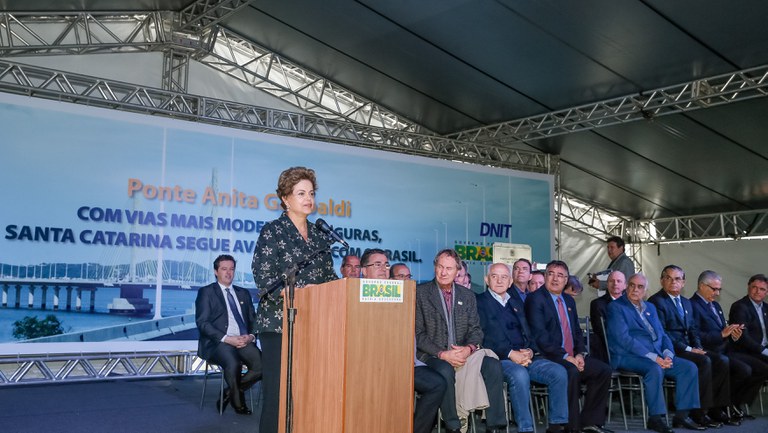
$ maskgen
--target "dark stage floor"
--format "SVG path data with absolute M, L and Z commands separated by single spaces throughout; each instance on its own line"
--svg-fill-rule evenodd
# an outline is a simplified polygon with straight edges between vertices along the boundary
M 195 433 L 223 432 L 232 433 L 258 433 L 258 392 L 254 393 L 254 415 L 248 416 L 235 415 L 230 407 L 221 417 L 215 409 L 219 378 L 209 381 L 207 395 L 203 409 L 198 409 L 202 388 L 202 377 L 177 379 L 162 379 L 60 384 L 52 385 L 29 385 L 0 388 L 0 432 L 11 433 L 103 432 L 107 433 L 144 432 L 172 433 L 176 432 Z M 716 430 L 717 433 L 768 433 L 768 417 L 761 416 L 758 405 L 753 411 L 758 419 L 746 422 L 740 427 L 726 427 Z M 609 427 L 618 433 L 624 431 L 620 413 L 616 412 Z M 642 425 L 636 419 L 630 426 L 630 432 L 643 432 Z M 544 427 L 539 425 L 538 432 L 543 433 Z M 317 433 L 338 433 L 334 432 L 312 432 Z M 686 432 L 682 428 L 676 432 Z

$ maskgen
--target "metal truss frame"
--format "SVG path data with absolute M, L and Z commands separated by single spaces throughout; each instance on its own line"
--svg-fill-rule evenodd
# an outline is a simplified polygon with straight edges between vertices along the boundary
M 751 68 L 671 86 L 539 115 L 478 128 L 469 129 L 449 136 L 462 141 L 492 142 L 498 144 L 511 143 L 560 135 L 644 119 L 649 120 L 656 117 L 720 105 L 768 95 L 768 65 Z
M 38 13 L 18 13 L 0 12 L 0 56 L 5 58 L 20 56 L 162 51 L 164 55 L 163 88 L 182 92 L 186 90 L 186 81 L 179 79 L 187 75 L 181 52 L 192 58 L 233 78 L 278 97 L 305 111 L 319 116 L 400 131 L 416 132 L 431 134 L 427 129 L 400 116 L 244 38 L 216 25 L 223 19 L 251 2 L 234 0 L 196 2 L 178 13 L 173 11 L 139 12 L 64 12 L 43 16 Z
M 463 142 L 447 138 L 363 125 L 337 120 L 175 92 L 143 86 L 0 60 L 0 91 L 106 108 L 168 116 L 174 118 L 283 135 L 287 135 L 422 156 L 543 173 L 549 173 L 556 156 L 542 153 L 517 150 L 487 144 Z
M 184 350 L 159 352 L 120 352 L 75 354 L 0 356 L 0 388 L 11 386 L 50 383 L 113 380 L 183 376 L 203 374 L 205 365 L 205 361 L 197 357 L 196 352 Z
M 663 218 L 636 221 L 629 233 L 633 242 L 649 244 L 708 241 L 720 241 L 768 237 L 768 209 L 707 214 L 703 215 Z

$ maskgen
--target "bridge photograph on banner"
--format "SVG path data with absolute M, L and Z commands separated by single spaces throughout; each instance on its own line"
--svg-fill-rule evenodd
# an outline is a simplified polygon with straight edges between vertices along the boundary
M 214 281 L 213 260 L 220 254 L 232 254 L 237 260 L 235 284 L 257 293 L 251 269 L 252 254 L 262 227 L 283 212 L 275 192 L 279 174 L 289 166 L 307 166 L 317 174 L 316 208 L 309 221 L 322 217 L 351 247 L 335 243 L 332 249 L 336 273 L 345 254 L 361 256 L 367 248 L 384 248 L 391 264 L 406 263 L 417 283 L 433 279 L 433 259 L 438 250 L 453 247 L 468 264 L 474 290 L 483 291 L 485 267 L 494 261 L 493 244 L 524 246 L 535 262 L 544 263 L 552 258 L 554 240 L 553 176 L 413 156 L 296 138 L 4 94 L 0 98 L 2 213 L 0 247 L 0 344 L 19 342 L 75 342 L 189 339 L 194 329 L 194 303 L 198 288 Z

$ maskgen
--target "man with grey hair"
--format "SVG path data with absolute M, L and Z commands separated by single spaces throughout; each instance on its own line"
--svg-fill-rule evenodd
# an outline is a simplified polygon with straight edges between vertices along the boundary
M 729 361 L 730 381 L 730 389 L 722 388 L 718 390 L 719 397 L 715 397 L 715 407 L 711 408 L 708 415 L 713 419 L 729 425 L 741 425 L 738 416 L 728 417 L 726 410 L 731 403 L 737 406 L 750 405 L 758 393 L 765 378 L 752 377 L 752 368 L 739 358 L 747 358 L 747 356 L 735 352 L 729 353 L 729 343 L 740 339 L 743 332 L 743 325 L 737 324 L 727 324 L 721 306 L 716 300 L 722 289 L 722 277 L 717 273 L 707 269 L 699 275 L 697 292 L 690 299 L 693 309 L 694 320 L 698 328 L 702 346 L 707 352 L 718 354 L 727 357 Z
M 416 324 L 417 358 L 442 375 L 445 380 L 447 387 L 441 406 L 442 415 L 448 432 L 453 433 L 460 431 L 461 425 L 457 409 L 456 373 L 467 364 L 471 355 L 480 350 L 483 337 L 478 315 L 475 295 L 471 290 L 454 283 L 456 277 L 461 266 L 461 259 L 453 249 L 445 249 L 437 253 L 434 262 L 435 279 L 416 287 Z M 498 432 L 506 430 L 507 423 L 503 390 L 503 377 L 499 360 L 481 353 L 484 357 L 480 361 L 481 365 L 480 370 L 486 390 L 489 406 L 486 411 L 487 431 Z
M 673 424 L 685 424 L 694 426 L 688 415 L 690 410 L 700 408 L 696 365 L 687 360 L 675 357 L 673 344 L 663 328 L 655 307 L 652 303 L 644 301 L 647 287 L 647 280 L 643 274 L 635 274 L 629 280 L 626 295 L 608 304 L 606 329 L 608 346 L 611 356 L 611 364 L 613 368 L 634 372 L 643 376 L 645 397 L 648 404 L 647 427 L 660 433 L 674 433 L 664 419 L 667 412 L 667 405 L 664 398 L 663 381 L 665 377 L 675 378 L 675 401 L 676 413 L 673 419 Z

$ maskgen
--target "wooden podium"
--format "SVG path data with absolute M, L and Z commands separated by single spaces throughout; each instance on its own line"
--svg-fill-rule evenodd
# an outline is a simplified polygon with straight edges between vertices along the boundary
M 415 282 L 405 280 L 402 290 L 402 302 L 361 302 L 362 283 L 381 280 L 365 280 L 350 278 L 296 290 L 294 306 L 297 310 L 294 329 L 293 385 L 293 433 L 401 433 L 412 432 L 413 424 L 414 394 L 413 376 L 414 368 Z M 283 322 L 283 349 L 279 422 L 279 432 L 285 433 L 287 352 L 287 313 Z

